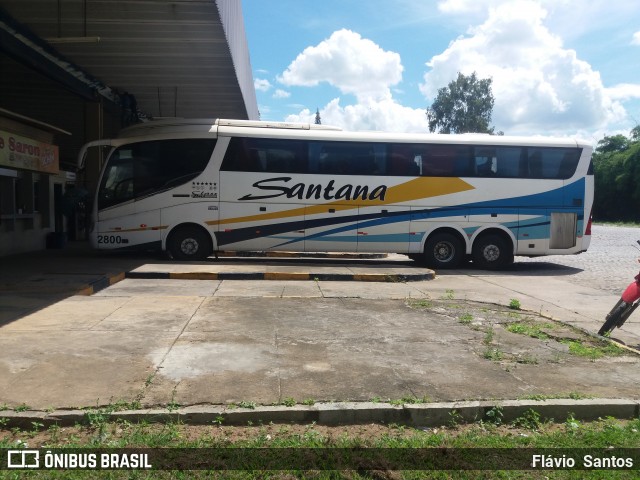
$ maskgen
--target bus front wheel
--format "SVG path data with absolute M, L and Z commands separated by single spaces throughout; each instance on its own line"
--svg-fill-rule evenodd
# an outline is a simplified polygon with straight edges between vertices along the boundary
M 427 266 L 435 268 L 455 268 L 460 265 L 464 257 L 463 243 L 455 234 L 443 232 L 434 234 L 429 237 L 425 245 L 424 256 L 424 261 Z
M 503 268 L 514 261 L 513 250 L 505 239 L 498 235 L 485 235 L 474 242 L 472 252 L 473 262 L 477 265 L 484 269 L 494 270 Z
M 211 253 L 211 242 L 207 234 L 202 228 L 194 226 L 183 226 L 172 232 L 167 242 L 167 248 L 174 259 L 179 260 L 202 260 L 208 257 Z

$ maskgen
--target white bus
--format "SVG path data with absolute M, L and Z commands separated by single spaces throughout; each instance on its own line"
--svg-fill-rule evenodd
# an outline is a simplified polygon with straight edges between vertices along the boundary
M 78 161 L 81 169 L 88 147 L 110 146 L 93 203 L 91 242 L 98 249 L 163 249 L 179 260 L 201 260 L 220 250 L 246 251 L 367 252 L 401 253 L 435 268 L 454 268 L 469 256 L 483 268 L 499 268 L 512 263 L 514 255 L 533 256 L 583 253 L 589 246 L 594 184 L 591 146 L 575 140 L 478 135 L 448 135 L 348 132 L 326 126 L 217 119 L 213 120 L 161 120 L 125 128 L 116 139 L 93 141 L 83 147 Z

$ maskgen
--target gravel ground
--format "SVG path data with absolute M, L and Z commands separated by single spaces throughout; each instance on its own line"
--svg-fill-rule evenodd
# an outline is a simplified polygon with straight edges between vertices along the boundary
M 541 269 L 571 269 L 573 274 L 572 280 L 578 284 L 592 287 L 616 294 L 620 294 L 638 272 L 640 268 L 635 259 L 640 258 L 640 251 L 636 241 L 640 239 L 640 227 L 624 227 L 604 225 L 593 225 L 591 244 L 587 252 L 577 255 L 557 255 L 533 258 L 517 257 L 514 268 L 518 270 Z

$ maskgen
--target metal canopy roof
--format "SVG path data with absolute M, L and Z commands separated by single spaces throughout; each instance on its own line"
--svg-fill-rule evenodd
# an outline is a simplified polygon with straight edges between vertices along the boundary
M 216 117 L 246 119 L 258 119 L 258 112 L 242 16 L 240 0 L 1 0 L 0 5 L 16 20 L 48 43 L 76 68 L 86 72 L 113 90 L 134 95 L 139 111 L 151 117 Z

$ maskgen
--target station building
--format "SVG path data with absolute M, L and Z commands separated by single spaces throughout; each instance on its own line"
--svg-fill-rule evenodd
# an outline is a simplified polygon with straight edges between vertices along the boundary
M 103 160 L 99 151 L 87 160 L 87 169 L 79 173 L 76 168 L 77 155 L 82 145 L 88 141 L 112 137 L 121 129 L 132 124 L 165 117 L 198 118 L 230 118 L 255 120 L 259 118 L 240 0 L 0 0 L 0 256 L 21 252 L 60 247 L 68 240 L 82 240 L 84 232 L 82 202 L 88 192 L 94 192 Z

